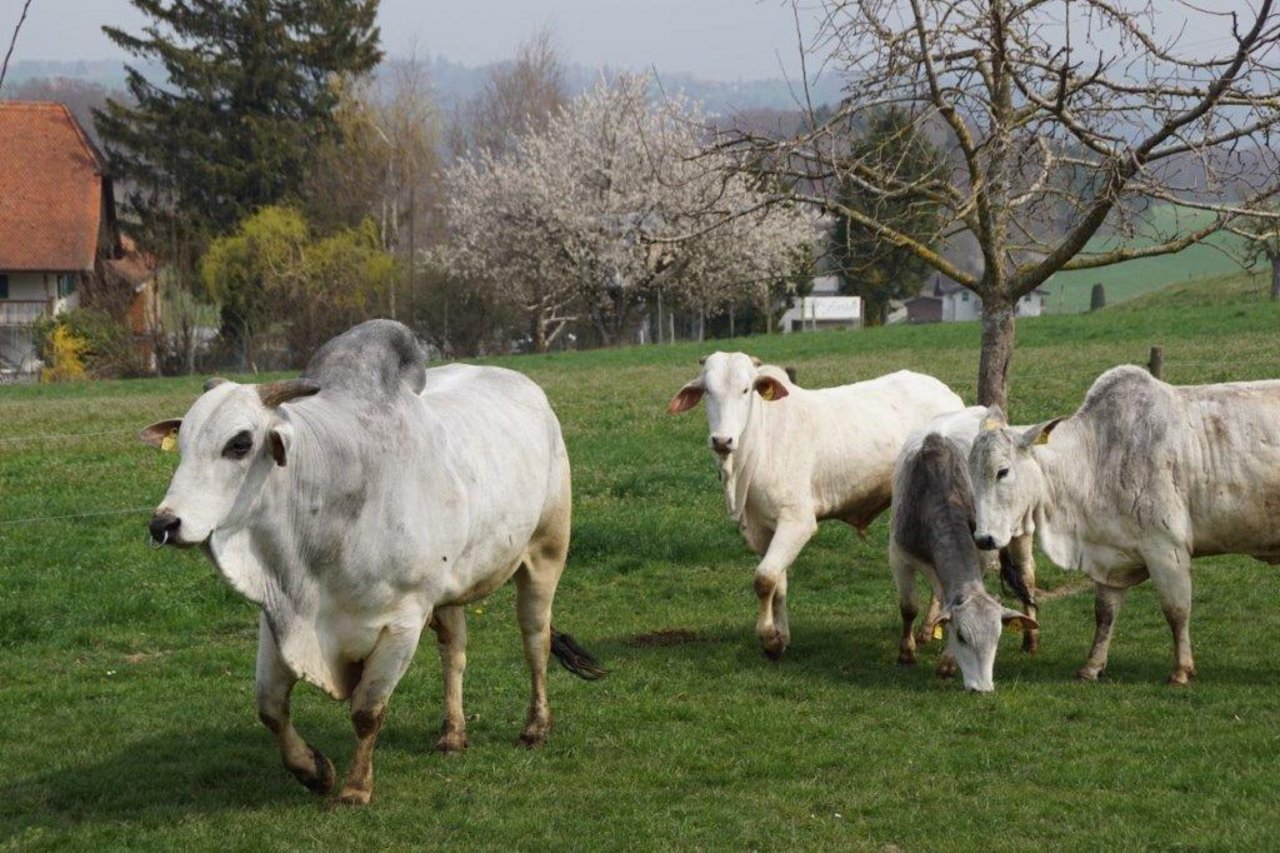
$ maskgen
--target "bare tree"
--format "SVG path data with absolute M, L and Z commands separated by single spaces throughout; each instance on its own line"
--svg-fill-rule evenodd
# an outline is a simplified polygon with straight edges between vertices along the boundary
M 1230 230 L 1246 240 L 1246 253 L 1245 262 L 1252 267 L 1265 259 L 1270 269 L 1270 299 L 1280 301 L 1280 219 L 1249 217 Z
M 1248 214 L 1266 214 L 1263 203 L 1280 189 L 1280 167 L 1268 141 L 1280 123 L 1277 67 L 1280 24 L 1273 0 L 1258 0 L 1252 13 L 1221 12 L 1179 0 L 1062 0 L 822 0 L 819 32 L 807 48 L 808 58 L 819 55 L 827 72 L 848 75 L 847 96 L 828 116 L 811 109 L 804 130 L 784 140 L 738 129 L 720 143 L 752 152 L 754 163 L 791 182 L 790 199 L 801 198 L 872 230 L 888 243 L 909 249 L 933 268 L 976 293 L 983 302 L 979 397 L 983 403 L 1006 403 L 1017 302 L 1060 270 L 1084 269 L 1178 251 Z M 849 139 L 873 111 L 893 106 L 903 111 L 949 155 L 942 169 L 909 178 L 891 160 L 850 157 Z M 877 214 L 903 196 L 919 197 L 942 210 L 941 225 L 928 240 L 901 232 Z M 872 201 L 858 209 L 841 205 L 828 188 L 842 183 L 857 184 Z M 968 240 L 979 245 L 981 261 L 972 267 L 954 259 L 946 246 Z
M 2 63 L 0 63 L 0 90 L 2 90 L 4 81 L 15 46 L 21 29 L 26 19 L 32 0 L 25 0 L 22 7 L 19 18 L 14 28 L 7 51 Z
M 543 131 L 552 117 L 569 101 L 566 93 L 564 60 L 551 30 L 545 28 L 537 31 L 519 46 L 514 61 L 493 66 L 482 93 L 461 108 L 450 129 L 449 144 L 454 156 L 483 153 L 496 154 L 511 149 L 522 135 Z

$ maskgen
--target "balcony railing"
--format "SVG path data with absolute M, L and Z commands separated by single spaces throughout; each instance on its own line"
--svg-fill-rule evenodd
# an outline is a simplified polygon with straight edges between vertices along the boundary
M 50 310 L 50 302 L 43 300 L 0 300 L 0 326 L 29 326 Z

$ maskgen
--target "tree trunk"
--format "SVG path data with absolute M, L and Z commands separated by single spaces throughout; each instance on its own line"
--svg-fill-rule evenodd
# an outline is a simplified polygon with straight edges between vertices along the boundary
M 978 400 L 981 405 L 998 405 L 1007 412 L 1008 377 L 1014 344 L 1014 326 L 1015 304 L 1004 296 L 983 295 L 982 330 L 978 385 Z
M 534 316 L 531 326 L 531 334 L 532 350 L 536 353 L 546 353 L 548 346 L 546 334 L 546 323 L 541 313 Z
M 1280 300 L 1280 254 L 1270 257 L 1272 275 L 1270 297 L 1273 300 Z

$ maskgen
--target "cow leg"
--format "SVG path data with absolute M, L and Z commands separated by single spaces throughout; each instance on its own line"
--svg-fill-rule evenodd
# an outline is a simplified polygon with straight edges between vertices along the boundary
M 776 660 L 784 653 L 790 641 L 786 607 L 787 570 L 817 529 L 816 521 L 811 518 L 803 521 L 781 521 L 775 531 L 765 555 L 755 572 L 754 587 L 758 600 L 759 612 L 756 630 L 765 655 Z
M 1115 622 L 1126 595 L 1128 589 L 1095 583 L 1095 635 L 1092 648 L 1085 664 L 1077 673 L 1079 680 L 1094 681 L 1105 668 L 1110 644 Z
M 1175 553 L 1172 557 L 1166 557 L 1159 562 L 1153 560 L 1148 563 L 1149 572 L 1161 601 L 1163 611 L 1171 630 L 1174 648 L 1174 669 L 1169 678 L 1169 683 L 1173 685 L 1186 685 L 1196 674 L 1190 643 L 1189 622 L 1192 600 L 1192 582 L 1190 572 L 1190 559 L 1188 555 Z
M 333 763 L 318 750 L 306 743 L 292 725 L 290 711 L 290 696 L 297 679 L 284 663 L 269 625 L 264 614 L 260 617 L 259 642 L 256 666 L 255 691 L 259 719 L 274 735 L 285 767 L 306 787 L 316 793 L 325 794 L 333 789 L 336 779 Z
M 411 661 L 419 640 L 422 625 L 412 627 L 390 626 L 384 629 L 371 654 L 364 660 L 360 678 L 351 697 L 351 718 L 356 740 L 351 769 L 338 798 L 343 804 L 364 805 L 370 801 L 373 787 L 373 754 L 379 732 L 385 719 L 387 702 Z
M 460 606 L 441 606 L 434 610 L 430 626 L 436 634 L 442 667 L 444 694 L 444 718 L 440 737 L 434 747 L 438 752 L 449 754 L 460 752 L 468 746 L 462 700 L 463 677 L 466 665 L 466 653 L 467 633 L 464 608 Z
M 932 586 L 930 601 L 925 617 L 915 635 L 917 644 L 927 644 L 933 640 L 933 632 L 941 615 L 943 594 L 939 585 L 935 582 Z
M 1009 555 L 1026 589 L 1031 595 L 1031 599 L 1022 601 L 1024 612 L 1033 620 L 1038 619 L 1038 609 L 1034 601 L 1036 589 L 1035 582 L 1034 539 L 1031 535 L 1013 537 L 1008 547 Z M 1034 653 L 1038 651 L 1039 643 L 1039 628 L 1031 628 L 1023 631 L 1022 650 L 1027 653 Z
M 551 615 L 553 599 L 567 557 L 567 516 L 562 535 L 549 535 L 546 542 L 534 543 L 523 565 L 516 575 L 516 593 L 517 619 L 521 630 L 525 660 L 530 672 L 531 684 L 530 702 L 524 727 L 518 739 L 518 744 L 531 748 L 538 747 L 544 742 L 552 727 L 552 719 L 547 696 L 547 669 L 551 646 Z
M 902 622 L 902 627 L 899 645 L 898 663 L 905 666 L 913 666 L 916 662 L 916 639 L 912 631 L 915 618 L 918 614 L 918 596 L 916 588 L 914 567 L 891 538 L 888 551 L 889 562 L 897 595 Z

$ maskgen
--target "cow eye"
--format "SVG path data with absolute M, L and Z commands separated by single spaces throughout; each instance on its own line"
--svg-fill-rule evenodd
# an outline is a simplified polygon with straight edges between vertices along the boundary
M 1000 468 L 996 473 L 996 479 L 1001 480 L 1005 479 L 1009 473 L 1010 468 Z
M 224 458 L 235 459 L 242 459 L 246 457 L 251 450 L 253 445 L 252 436 L 249 431 L 241 431 L 231 438 L 224 447 L 222 454 Z
M 743 395 L 746 395 L 750 393 L 750 387 L 743 389 Z

